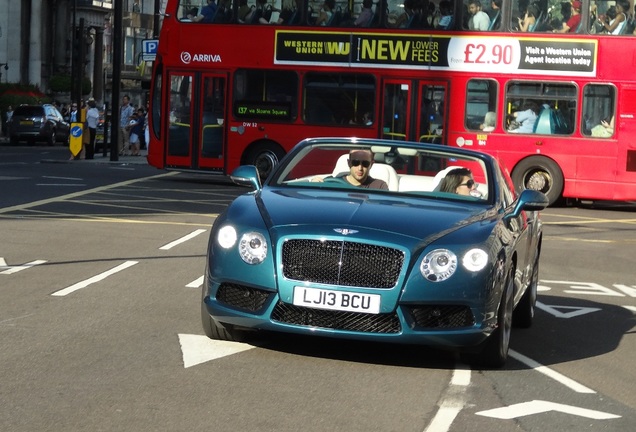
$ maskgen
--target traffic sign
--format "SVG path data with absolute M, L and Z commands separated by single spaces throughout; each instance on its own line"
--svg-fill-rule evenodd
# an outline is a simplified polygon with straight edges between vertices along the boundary
M 154 61 L 156 57 L 158 46 L 159 41 L 155 39 L 146 39 L 142 41 L 142 61 Z
M 83 123 L 71 123 L 71 132 L 69 142 L 69 148 L 73 156 L 77 156 L 81 152 L 83 144 L 83 137 L 82 139 L 83 131 Z

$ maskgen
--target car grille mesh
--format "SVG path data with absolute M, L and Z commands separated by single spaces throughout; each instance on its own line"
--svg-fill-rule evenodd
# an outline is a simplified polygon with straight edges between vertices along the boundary
M 469 307 L 458 305 L 433 305 L 429 306 L 421 306 L 409 308 L 414 321 L 417 327 L 422 328 L 445 328 L 443 329 L 466 327 L 472 326 L 475 322 L 474 317 Z
M 348 312 L 325 310 L 294 306 L 279 301 L 276 305 L 271 316 L 272 320 L 289 324 L 324 328 L 347 331 L 390 334 L 400 332 L 401 328 L 399 320 L 395 313 L 387 314 L 370 314 L 354 312 Z
M 343 241 L 332 241 L 304 240 L 289 240 L 284 243 L 282 251 L 283 275 L 288 279 L 301 281 L 348 286 L 383 288 L 390 288 L 396 286 L 405 257 L 404 252 L 397 249 L 373 245 Z
M 261 309 L 267 300 L 271 293 L 264 291 L 241 285 L 229 283 L 225 283 L 220 285 L 215 298 L 220 302 L 236 308 L 238 308 L 253 312 Z

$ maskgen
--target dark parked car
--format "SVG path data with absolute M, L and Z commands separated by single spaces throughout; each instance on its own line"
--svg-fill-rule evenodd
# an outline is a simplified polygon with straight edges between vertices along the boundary
M 482 153 L 431 144 L 351 138 L 325 138 L 304 140 L 286 156 L 262 185 L 256 166 L 239 166 L 231 176 L 236 183 L 251 186 L 255 191 L 238 197 L 216 220 L 211 231 L 202 297 L 202 325 L 209 338 L 234 341 L 244 338 L 249 330 L 264 330 L 370 341 L 430 345 L 458 349 L 466 361 L 491 367 L 501 367 L 507 358 L 512 326 L 529 327 L 533 321 L 543 229 L 537 212 L 547 206 L 548 200 L 540 191 L 526 190 L 517 196 L 507 173 L 494 158 Z M 376 180 L 358 186 L 365 173 Z
M 30 143 L 37 141 L 43 141 L 51 145 L 59 142 L 64 144 L 68 143 L 70 128 L 70 124 L 65 121 L 62 115 L 53 104 L 44 104 L 42 105 L 22 105 L 15 108 L 13 115 L 8 124 L 8 130 L 11 144 L 15 145 L 20 141 L 27 141 Z

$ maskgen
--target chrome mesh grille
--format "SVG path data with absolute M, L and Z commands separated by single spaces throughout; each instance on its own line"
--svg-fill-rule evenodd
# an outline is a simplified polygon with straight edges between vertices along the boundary
M 289 240 L 284 243 L 282 249 L 283 275 L 288 279 L 301 281 L 348 286 L 383 288 L 392 288 L 397 284 L 399 275 L 405 258 L 404 252 L 397 249 L 387 247 L 343 241 L 326 241 L 301 239 L 302 240 Z
M 290 304 L 283 303 L 279 301 L 272 312 L 271 319 L 278 322 L 303 326 L 308 326 L 340 330 L 358 332 L 391 334 L 401 332 L 401 326 L 398 318 L 395 313 L 385 314 L 372 314 L 315 309 L 295 306 Z

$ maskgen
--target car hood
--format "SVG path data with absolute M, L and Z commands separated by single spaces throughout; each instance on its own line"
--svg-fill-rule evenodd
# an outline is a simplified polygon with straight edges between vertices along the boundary
M 353 229 L 377 232 L 384 237 L 388 234 L 410 237 L 417 240 L 438 238 L 455 230 L 492 216 L 492 208 L 484 204 L 468 202 L 455 202 L 437 199 L 418 198 L 377 193 L 352 192 L 274 188 L 265 188 L 256 197 L 262 217 L 270 229 L 289 234 L 293 231 L 307 233 L 315 232 L 319 233 L 321 229 L 331 232 L 335 229 Z

